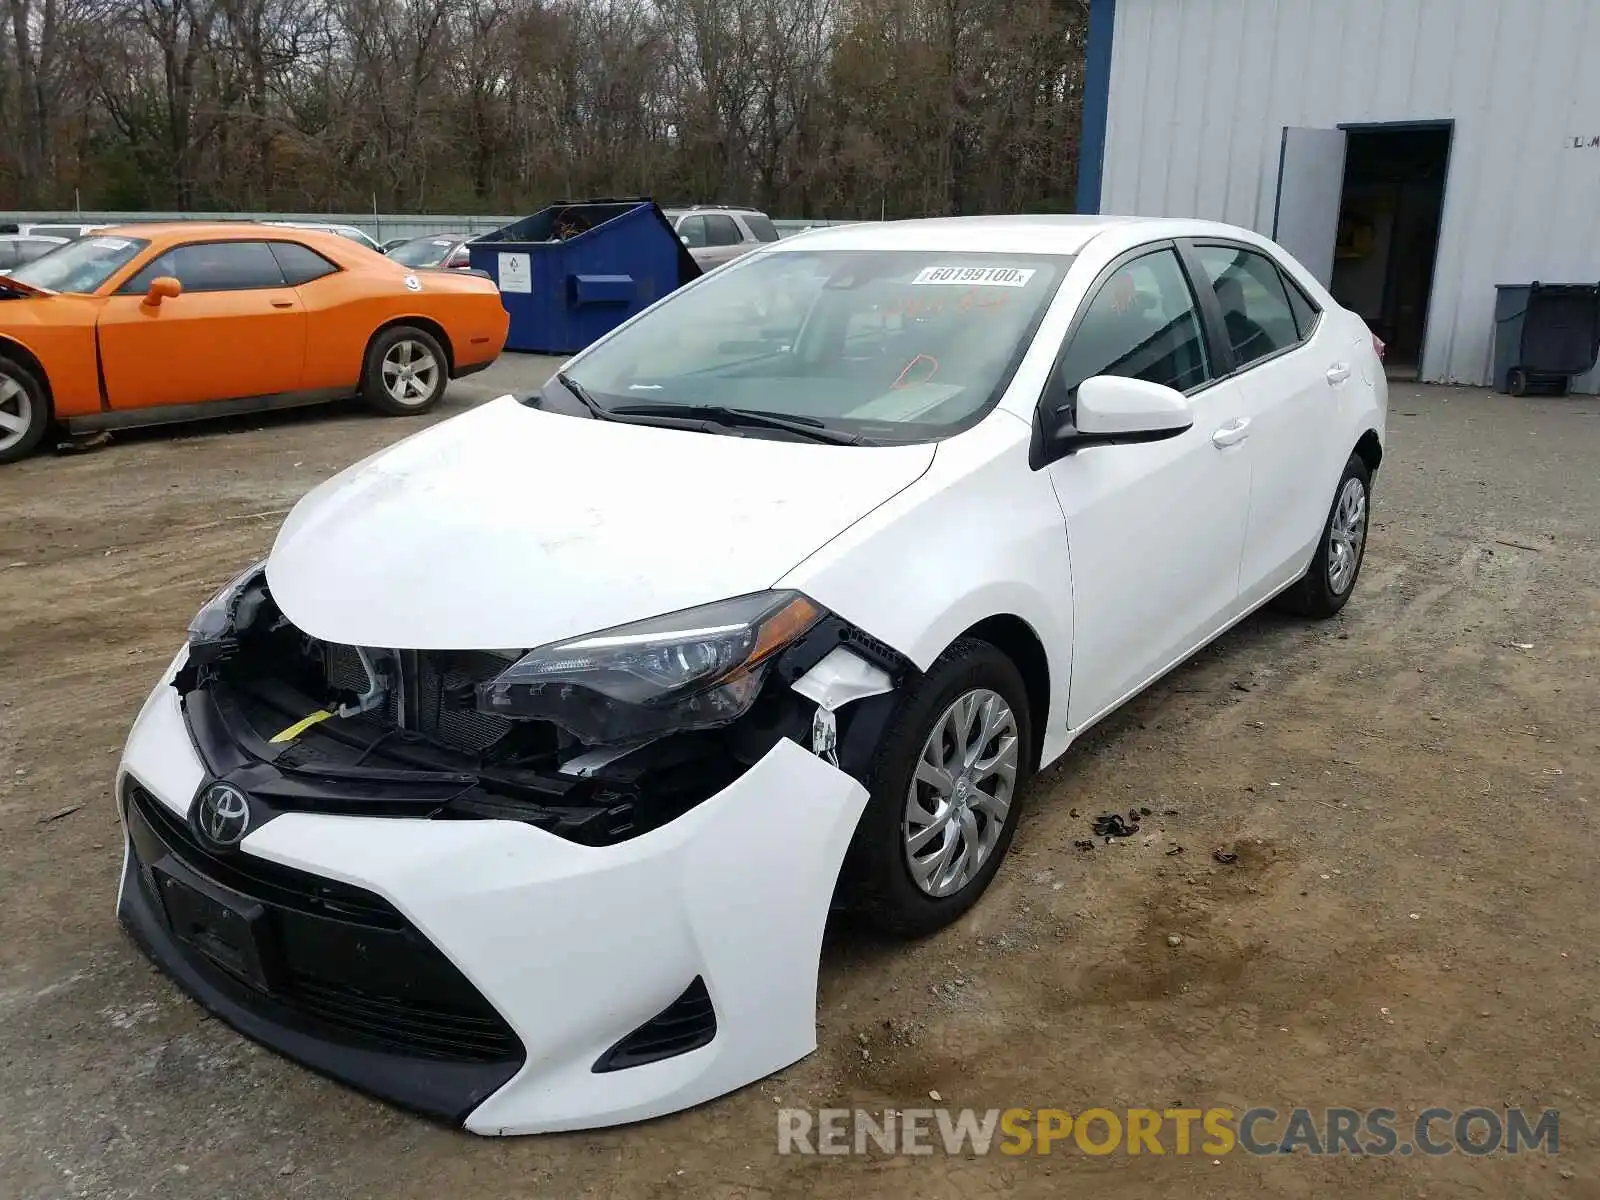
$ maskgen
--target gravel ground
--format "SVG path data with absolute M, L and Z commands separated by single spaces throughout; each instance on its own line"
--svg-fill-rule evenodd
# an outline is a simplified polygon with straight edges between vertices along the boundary
M 129 436 L 98 452 L 1 468 L 0 472 L 0 867 L 0 1197 L 414 1197 L 894 1197 L 1327 1195 L 1359 1189 L 1368 1197 L 1600 1195 L 1595 1119 L 1600 918 L 1590 896 L 1600 795 L 1600 546 L 1600 403 L 1591 398 L 1513 400 L 1479 391 L 1397 385 L 1367 564 L 1352 605 L 1327 625 L 1257 615 L 1109 720 L 1034 784 L 1012 858 L 983 902 L 957 926 L 915 946 L 883 946 L 837 930 L 823 953 L 819 1051 L 781 1075 L 687 1114 L 605 1132 L 486 1142 L 440 1128 L 349 1092 L 241 1039 L 182 996 L 133 949 L 112 915 L 121 844 L 107 789 L 129 721 L 193 612 L 222 578 L 267 547 L 284 510 L 314 482 L 416 427 L 341 410 Z M 1559 1108 L 1561 1155 L 1336 1158 L 1223 1156 L 799 1158 L 775 1153 L 779 1106 L 919 1107 L 933 1090 L 951 1107 L 1390 1106 L 1407 1118 L 1428 1105 Z M 443 414 L 543 379 L 553 364 L 513 357 L 454 388 Z M 1142 805 L 1153 809 L 1142 836 L 1081 851 L 1094 814 Z

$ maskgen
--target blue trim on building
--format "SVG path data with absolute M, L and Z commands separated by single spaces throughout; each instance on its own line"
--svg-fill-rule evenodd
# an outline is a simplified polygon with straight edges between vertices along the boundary
M 1116 0 L 1091 0 L 1088 26 L 1077 191 L 1077 208 L 1080 213 L 1092 214 L 1100 211 L 1102 176 L 1109 97 L 1115 9 Z

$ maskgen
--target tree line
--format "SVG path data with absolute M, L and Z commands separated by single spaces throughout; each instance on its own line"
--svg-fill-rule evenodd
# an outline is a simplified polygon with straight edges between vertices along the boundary
M 783 217 L 863 218 L 1073 208 L 1088 0 L 0 0 L 0 209 L 108 209 L 443 212 L 526 212 L 559 198 L 648 194 L 666 202 L 752 203 Z

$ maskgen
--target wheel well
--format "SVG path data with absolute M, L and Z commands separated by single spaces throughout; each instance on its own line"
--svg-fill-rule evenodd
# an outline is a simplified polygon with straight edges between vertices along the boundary
M 0 356 L 8 357 L 27 370 L 38 380 L 53 411 L 53 395 L 50 381 L 41 362 L 27 348 L 16 342 L 0 337 Z
M 374 331 L 363 357 L 363 365 L 373 343 L 387 331 L 399 327 L 410 327 L 419 329 L 428 333 L 438 341 L 446 356 L 448 375 L 453 378 L 455 373 L 455 363 L 453 347 L 448 336 L 442 326 L 429 318 L 414 316 L 395 318 L 387 322 Z
M 1382 447 L 1376 431 L 1369 429 L 1359 439 L 1354 451 L 1364 462 L 1370 474 L 1375 474 L 1380 464 L 1382 457 Z
M 987 618 L 968 629 L 962 636 L 978 639 L 993 645 L 1011 659 L 1021 675 L 1026 690 L 1035 741 L 1033 752 L 1036 766 L 1043 740 L 1043 732 L 1049 719 L 1050 689 L 1048 660 L 1042 643 L 1030 625 L 1019 617 L 1007 614 Z

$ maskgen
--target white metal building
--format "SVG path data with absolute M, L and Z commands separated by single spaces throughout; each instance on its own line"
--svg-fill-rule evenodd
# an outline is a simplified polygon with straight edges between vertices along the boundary
M 1424 381 L 1489 383 L 1496 283 L 1600 282 L 1600 0 L 1092 0 L 1079 205 L 1086 211 L 1206 217 L 1250 227 L 1282 242 L 1391 344 L 1391 366 L 1417 365 Z M 1597 371 L 1575 386 L 1597 391 Z

